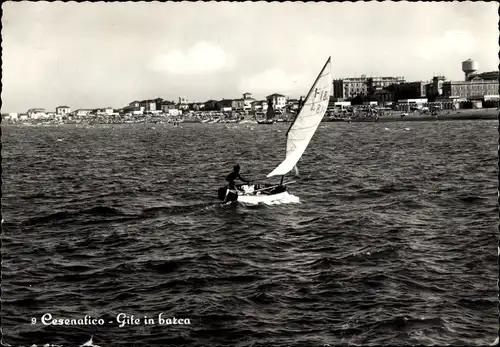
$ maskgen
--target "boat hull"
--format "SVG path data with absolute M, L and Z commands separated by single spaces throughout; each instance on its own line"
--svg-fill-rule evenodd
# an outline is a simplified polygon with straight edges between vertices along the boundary
M 253 204 L 264 203 L 274 203 L 280 201 L 288 201 L 291 196 L 287 191 L 286 186 L 266 184 L 260 185 L 237 185 L 235 190 L 230 190 L 226 187 L 219 188 L 218 192 L 218 196 L 220 200 L 228 202 L 237 202 Z

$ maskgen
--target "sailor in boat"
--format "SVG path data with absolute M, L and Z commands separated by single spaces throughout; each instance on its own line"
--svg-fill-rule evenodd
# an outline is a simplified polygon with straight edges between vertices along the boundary
M 238 179 L 248 184 L 250 181 L 246 180 L 240 176 L 240 167 L 238 164 L 234 166 L 233 171 L 225 178 L 229 182 L 228 187 L 221 187 L 219 190 L 219 198 L 225 202 L 230 201 L 236 201 L 238 194 L 235 183 L 235 180 Z
M 239 164 L 238 164 L 233 167 L 233 172 L 232 172 L 226 177 L 226 181 L 230 182 L 229 183 L 228 187 L 230 190 L 234 190 L 236 189 L 235 184 L 235 180 L 238 179 L 241 181 L 246 183 L 247 184 L 251 182 L 241 177 L 240 173 L 240 168 Z

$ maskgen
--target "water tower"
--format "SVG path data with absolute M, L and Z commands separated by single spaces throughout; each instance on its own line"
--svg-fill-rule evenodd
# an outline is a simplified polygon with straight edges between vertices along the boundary
M 467 81 L 469 76 L 478 70 L 479 68 L 478 62 L 471 60 L 473 59 L 469 59 L 467 60 L 462 62 L 462 70 L 465 74 L 465 81 Z

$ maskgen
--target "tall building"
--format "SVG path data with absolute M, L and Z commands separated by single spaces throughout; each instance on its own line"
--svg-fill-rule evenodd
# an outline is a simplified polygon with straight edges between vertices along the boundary
M 395 77 L 369 77 L 367 80 L 368 88 L 373 90 L 382 89 L 391 85 L 405 83 L 405 80 L 403 76 L 399 76 Z
M 394 77 L 389 76 L 367 77 L 364 74 L 360 77 L 337 79 L 333 81 L 333 96 L 337 99 L 343 99 L 352 98 L 358 95 L 373 95 L 378 89 L 379 91 L 388 86 L 394 84 L 404 83 L 405 81 L 404 77 L 400 76 Z
M 347 78 L 341 79 L 337 79 L 333 81 L 333 94 L 334 98 L 340 99 L 344 99 L 349 98 L 357 96 L 355 95 L 367 94 L 367 80 L 366 76 L 362 75 L 361 77 Z

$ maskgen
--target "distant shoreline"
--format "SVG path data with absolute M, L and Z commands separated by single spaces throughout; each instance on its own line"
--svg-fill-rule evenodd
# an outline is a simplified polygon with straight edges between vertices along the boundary
M 417 112 L 410 113 L 401 118 L 403 111 L 393 111 L 388 115 L 379 116 L 377 120 L 374 116 L 369 116 L 361 114 L 355 115 L 349 115 L 352 123 L 365 122 L 397 122 L 420 121 L 449 121 L 472 120 L 495 120 L 499 118 L 500 109 L 473 109 L 471 110 L 446 110 L 440 111 L 437 115 L 421 114 Z M 128 124 L 144 124 L 148 125 L 163 124 L 169 124 L 173 125 L 173 121 L 128 121 L 100 122 L 95 120 L 83 120 L 79 122 L 72 121 L 68 122 L 58 122 L 43 120 L 31 120 L 6 121 L 2 121 L 3 126 L 11 125 L 24 126 L 41 126 L 64 125 L 95 125 Z M 211 122 L 202 123 L 199 119 L 189 118 L 179 122 L 179 124 L 187 123 L 194 124 L 205 124 L 209 125 L 216 124 L 253 124 L 257 126 L 270 126 L 265 124 L 260 125 L 253 121 L 245 120 L 237 121 L 233 120 L 229 121 Z M 344 117 L 345 118 L 325 117 L 322 122 L 324 123 L 335 122 L 341 122 L 348 123 L 348 119 Z M 285 120 L 277 123 L 290 123 L 290 121 Z

